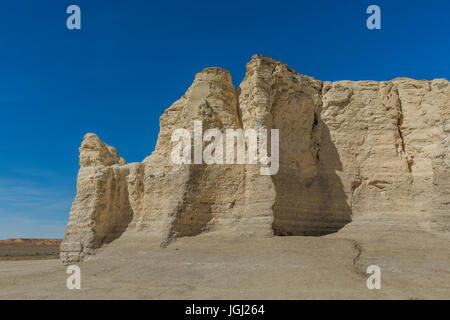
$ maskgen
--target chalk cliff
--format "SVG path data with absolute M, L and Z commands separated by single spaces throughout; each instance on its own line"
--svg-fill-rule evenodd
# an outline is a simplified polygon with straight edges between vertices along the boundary
M 383 224 L 412 224 L 429 231 L 448 234 L 450 229 L 450 160 L 448 155 L 450 127 L 450 85 L 447 79 L 423 80 L 400 78 L 389 81 L 321 81 L 297 73 L 285 64 L 257 54 L 247 65 L 246 76 L 238 88 L 234 88 L 229 71 L 218 68 L 208 68 L 197 74 L 191 88 L 160 117 L 160 131 L 154 152 L 141 163 L 126 164 L 115 149 L 105 144 L 95 134 L 87 133 L 81 145 L 77 190 L 64 240 L 61 245 L 61 259 L 66 264 L 79 262 L 103 245 L 111 242 L 125 233 L 139 232 L 148 235 L 149 241 L 158 241 L 163 247 L 176 237 L 193 236 L 206 232 L 218 234 L 256 236 L 291 235 L 319 236 L 336 232 L 345 226 L 360 221 L 377 221 Z M 279 171 L 273 175 L 260 175 L 260 164 L 174 164 L 170 157 L 175 143 L 170 140 L 174 130 L 180 128 L 192 129 L 195 120 L 202 120 L 203 129 L 279 129 Z

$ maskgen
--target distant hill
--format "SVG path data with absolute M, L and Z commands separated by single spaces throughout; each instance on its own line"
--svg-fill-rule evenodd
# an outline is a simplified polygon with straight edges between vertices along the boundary
M 24 245 L 46 246 L 52 245 L 50 246 L 58 245 L 60 244 L 62 240 L 60 239 L 38 239 L 18 238 L 14 238 L 16 239 L 12 239 L 0 240 L 0 244 L 11 245 L 17 244 Z

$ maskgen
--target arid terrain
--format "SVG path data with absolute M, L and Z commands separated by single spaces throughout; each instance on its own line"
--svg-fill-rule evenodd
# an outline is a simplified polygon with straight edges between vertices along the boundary
M 40 260 L 0 261 L 0 299 L 120 299 L 450 299 L 450 291 L 450 84 L 447 79 L 421 80 L 398 78 L 388 81 L 320 81 L 298 73 L 284 63 L 256 54 L 247 65 L 246 75 L 238 88 L 234 87 L 230 72 L 220 68 L 207 68 L 197 74 L 191 86 L 160 118 L 160 131 L 154 152 L 141 162 L 127 163 L 115 148 L 105 143 L 94 133 L 86 133 L 79 149 L 79 170 L 77 178 L 77 194 L 73 202 L 65 235 L 60 247 L 60 260 Z M 68 290 L 66 267 L 79 264 L 81 271 L 81 290 Z M 366 284 L 368 266 L 377 266 L 381 273 L 381 288 L 369 290 Z M 34 246 L 4 244 L 16 255 L 33 256 Z M 214 162 L 202 162 L 203 154 L 194 150 L 214 150 Z M 214 143 L 208 144 L 200 132 L 207 129 L 215 134 Z M 181 149 L 185 162 L 173 161 Z M 272 140 L 268 143 L 262 134 L 269 129 Z M 43 256 L 56 253 L 49 247 L 46 253 L 39 247 Z M 183 132 L 184 140 L 173 136 L 174 132 Z M 254 162 L 256 149 L 263 162 Z M 224 152 L 232 161 L 223 164 Z M 230 142 L 224 150 L 222 143 L 229 138 Z M 243 137 L 244 129 L 254 136 Z M 270 170 L 267 162 L 270 143 Z M 194 153 L 194 163 L 187 159 Z
M 118 239 L 81 264 L 81 290 L 67 290 L 66 285 L 66 268 L 60 260 L 20 261 L 0 261 L 0 299 L 229 299 L 450 299 L 450 239 L 408 227 L 402 228 L 381 226 L 373 221 L 345 227 L 336 234 L 319 237 L 281 237 L 265 238 L 243 237 L 219 237 L 206 234 L 195 237 L 179 238 L 164 249 L 158 243 L 140 233 L 130 234 Z M 367 266 L 377 264 L 381 270 L 381 289 L 370 290 L 366 288 Z
M 57 259 L 59 256 L 59 246 L 62 240 L 58 239 L 22 239 L 12 239 L 0 240 L 0 261 L 11 260 L 32 260 L 53 259 Z

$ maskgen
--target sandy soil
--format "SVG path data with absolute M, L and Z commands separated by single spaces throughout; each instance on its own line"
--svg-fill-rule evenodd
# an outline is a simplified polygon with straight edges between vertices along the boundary
M 82 274 L 81 290 L 67 290 L 66 285 L 66 267 L 57 260 L 23 261 L 0 261 L 0 299 L 231 299 L 450 299 L 450 240 L 445 237 L 417 230 L 361 225 L 355 224 L 331 235 L 320 237 L 275 237 L 271 238 L 219 237 L 211 234 L 179 239 L 165 248 L 160 248 L 155 241 L 142 234 L 125 234 L 80 265 Z M 381 268 L 381 290 L 369 290 L 366 286 L 366 268 L 374 263 Z

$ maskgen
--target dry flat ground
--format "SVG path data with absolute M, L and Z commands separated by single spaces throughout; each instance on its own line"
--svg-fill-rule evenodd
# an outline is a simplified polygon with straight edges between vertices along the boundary
M 0 240 L 0 261 L 11 260 L 32 260 L 53 259 L 57 259 L 59 255 L 59 245 L 62 240 L 56 239 L 9 239 L 7 240 Z
M 223 237 L 206 234 L 195 237 L 178 239 L 166 248 L 160 248 L 156 242 L 138 233 L 126 233 L 87 261 L 81 264 L 81 290 L 67 290 L 66 285 L 66 268 L 57 260 L 0 261 L 0 299 L 450 299 L 450 238 L 413 229 L 365 224 L 352 224 L 337 233 L 321 237 L 275 237 L 271 238 Z M 373 264 L 381 267 L 381 290 L 368 290 L 366 286 L 366 267 Z

